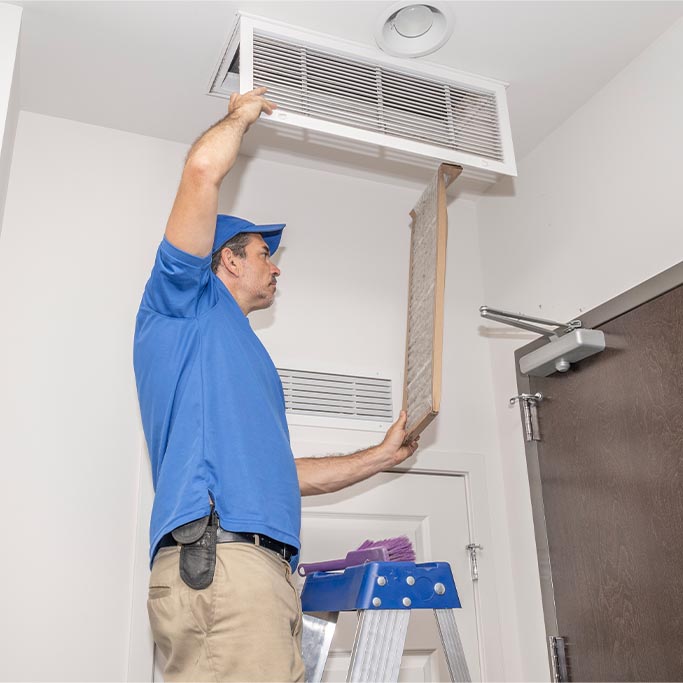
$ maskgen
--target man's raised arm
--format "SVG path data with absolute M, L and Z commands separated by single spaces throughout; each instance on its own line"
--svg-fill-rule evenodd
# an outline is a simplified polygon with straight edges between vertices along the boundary
M 261 87 L 241 95 L 234 93 L 230 97 L 228 115 L 205 132 L 192 146 L 187 157 L 180 184 L 167 225 L 165 235 L 169 242 L 179 249 L 200 257 L 205 257 L 211 253 L 215 233 L 219 191 L 222 181 L 236 161 L 243 136 L 262 111 L 270 115 L 277 105 L 265 99 L 266 88 Z

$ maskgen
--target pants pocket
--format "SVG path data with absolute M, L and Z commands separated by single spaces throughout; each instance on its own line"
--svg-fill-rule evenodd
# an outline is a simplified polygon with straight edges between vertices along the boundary
M 153 588 L 165 590 L 169 587 L 150 587 L 150 595 L 147 601 L 147 609 L 151 628 L 154 641 L 166 661 L 170 657 L 172 648 L 172 635 L 174 618 L 173 601 L 163 600 L 153 597 Z M 171 591 L 169 588 L 166 597 L 171 596 Z
M 158 599 L 170 596 L 172 590 L 170 586 L 160 585 L 150 585 L 148 591 L 148 600 L 152 601 Z

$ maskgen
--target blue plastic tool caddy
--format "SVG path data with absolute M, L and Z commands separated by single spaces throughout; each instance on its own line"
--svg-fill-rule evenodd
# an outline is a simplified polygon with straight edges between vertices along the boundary
M 461 607 L 451 568 L 448 562 L 417 563 L 409 562 L 373 562 L 350 567 L 341 572 L 315 572 L 307 577 L 301 597 L 303 612 L 332 612 L 362 610 L 448 609 Z

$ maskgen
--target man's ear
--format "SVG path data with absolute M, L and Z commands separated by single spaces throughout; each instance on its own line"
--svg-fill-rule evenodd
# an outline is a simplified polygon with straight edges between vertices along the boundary
M 242 269 L 241 259 L 234 254 L 230 248 L 224 248 L 221 254 L 221 261 L 224 267 L 234 276 L 239 277 Z

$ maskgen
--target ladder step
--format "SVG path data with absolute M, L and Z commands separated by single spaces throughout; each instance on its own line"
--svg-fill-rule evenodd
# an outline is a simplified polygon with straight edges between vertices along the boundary
M 303 612 L 331 612 L 365 610 L 451 609 L 462 607 L 459 598 L 449 563 L 445 562 L 419 563 L 409 562 L 372 562 L 345 569 L 342 573 L 318 572 L 307 576 L 301 597 Z

